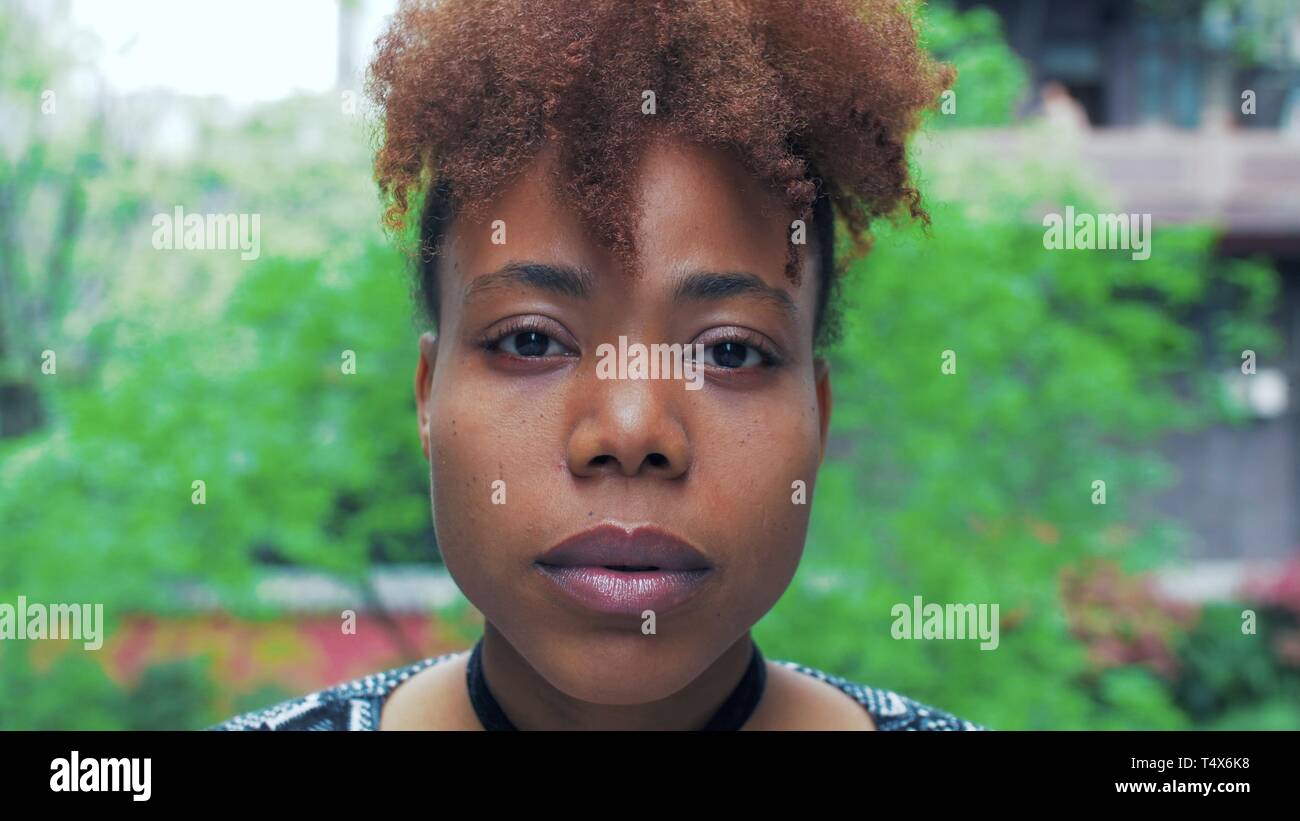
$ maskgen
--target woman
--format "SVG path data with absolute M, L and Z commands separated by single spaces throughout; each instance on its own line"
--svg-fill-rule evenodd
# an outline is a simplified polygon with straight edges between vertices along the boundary
M 863 686 L 797 663 L 764 659 L 749 632 L 786 590 L 802 556 L 816 474 L 825 452 L 832 394 L 824 348 L 835 338 L 835 215 L 863 253 L 869 221 L 902 209 L 926 218 L 908 178 L 905 140 L 953 77 L 919 48 L 911 19 L 893 2 L 773 0 L 639 3 L 560 0 L 447 1 L 403 5 L 380 43 L 369 86 L 385 117 L 376 168 L 390 227 L 402 230 L 416 211 L 418 294 L 438 332 L 421 336 L 415 386 L 420 437 L 430 470 L 434 526 L 447 570 L 485 619 L 484 637 L 469 651 L 439 656 L 232 719 L 224 729 L 979 729 L 976 725 L 889 691 Z

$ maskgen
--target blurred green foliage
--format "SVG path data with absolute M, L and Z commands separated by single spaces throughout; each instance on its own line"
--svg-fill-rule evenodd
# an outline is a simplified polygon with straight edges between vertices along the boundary
M 1279 665 L 1277 647 L 1284 634 L 1300 635 L 1300 618 L 1278 607 L 1251 607 L 1258 610 L 1258 634 L 1245 640 L 1241 632 L 1243 606 L 1231 603 L 1216 603 L 1205 607 L 1197 628 L 1179 639 L 1178 653 L 1184 665 L 1174 690 L 1178 703 L 1197 723 L 1212 729 L 1300 730 L 1300 668 L 1294 665 Z
M 371 561 L 437 560 L 411 394 L 417 331 L 403 259 L 379 231 L 365 120 L 345 114 L 334 97 L 298 98 L 237 113 L 218 101 L 140 98 L 90 110 L 64 95 L 60 114 L 15 124 L 0 167 L 0 379 L 27 429 L 0 439 L 0 600 L 104 601 L 112 630 L 125 612 L 175 612 L 180 585 L 197 579 L 214 586 L 230 609 L 256 614 L 251 584 L 267 563 L 306 564 L 358 580 Z M 1249 715 L 1226 715 L 1236 683 L 1211 674 L 1243 647 L 1213 633 L 1185 649 L 1211 694 L 1182 694 L 1140 666 L 1098 669 L 1070 630 L 1059 587 L 1061 571 L 1091 557 L 1111 558 L 1136 571 L 1177 557 L 1177 525 L 1147 515 L 1143 499 L 1171 479 L 1152 445 L 1164 434 L 1222 418 L 1212 383 L 1198 375 L 1236 364 L 1233 349 L 1277 344 L 1262 321 L 1273 302 L 1276 276 L 1264 265 L 1215 260 L 1208 231 L 1161 231 L 1150 260 L 1137 264 L 1121 252 L 1048 252 L 1028 211 L 1045 203 L 1096 203 L 1058 145 L 1042 156 L 1046 169 L 995 168 L 938 140 L 919 147 L 918 174 L 949 189 L 930 199 L 933 227 L 879 225 L 876 248 L 843 282 L 847 333 L 833 360 L 834 439 L 818 484 L 806 560 L 787 595 L 755 631 L 766 653 L 901 691 L 995 727 L 1182 727 L 1194 722 L 1295 722 L 1280 686 Z M 212 721 L 210 669 L 199 659 L 152 668 L 132 691 L 116 688 L 88 654 L 71 653 L 39 672 L 21 646 L 0 647 L 1 728 L 196 727 Z M 926 37 L 939 56 L 960 66 L 957 115 L 936 117 L 937 131 L 1009 123 L 1026 81 L 990 13 L 935 5 Z M 236 254 L 159 252 L 150 247 L 150 216 L 180 204 L 188 211 L 262 213 L 262 259 L 244 264 Z M 938 602 L 999 602 L 1003 624 L 999 649 L 986 653 L 974 642 L 892 640 L 890 608 L 915 596 Z M 71 64 L 8 8 L 0 13 L 4 110 L 38 112 L 41 89 L 64 89 Z M 194 125 L 183 152 L 150 140 L 161 117 L 178 115 Z M 1189 330 L 1193 311 L 1212 312 L 1208 338 Z M 58 353 L 57 375 L 40 374 L 40 352 Z M 1090 503 L 1096 479 L 1108 483 L 1107 505 Z M 944 350 L 957 353 L 956 374 L 939 372 Z M 206 504 L 191 504 L 194 480 L 205 481 Z M 345 351 L 356 354 L 356 374 L 342 373 Z M 249 708 L 275 700 L 268 691 L 249 698 Z M 461 622 L 463 601 L 446 614 Z
M 93 656 L 75 652 L 62 655 L 46 668 L 36 668 L 27 654 L 7 649 L 0 657 L 0 682 L 4 688 L 5 700 L 0 706 L 0 730 L 200 730 L 225 717 L 215 713 L 217 690 L 207 659 L 196 657 L 149 665 L 135 684 L 123 688 L 113 682 Z M 254 707 L 274 702 L 262 701 Z M 263 692 L 262 696 L 279 694 Z
M 936 58 L 954 67 L 958 73 L 952 89 L 956 116 L 935 112 L 930 123 L 941 128 L 1009 125 L 1014 119 L 1016 106 L 1027 92 L 1028 71 L 1010 49 L 1003 35 L 1000 18 L 992 10 L 978 7 L 959 13 L 949 4 L 940 2 L 929 5 L 921 30 L 922 40 Z

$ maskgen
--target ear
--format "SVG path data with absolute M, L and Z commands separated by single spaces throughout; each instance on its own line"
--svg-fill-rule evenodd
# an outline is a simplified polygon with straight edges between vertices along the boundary
M 820 438 L 820 445 L 819 466 L 824 459 L 828 439 L 829 423 L 832 406 L 832 391 L 829 377 L 830 365 L 829 361 L 821 356 L 814 359 L 814 374 L 819 416 Z
M 424 332 L 419 339 L 419 352 L 414 385 L 417 408 L 417 418 L 423 451 L 426 461 L 430 459 L 430 394 L 433 372 L 435 367 L 438 341 L 432 332 Z

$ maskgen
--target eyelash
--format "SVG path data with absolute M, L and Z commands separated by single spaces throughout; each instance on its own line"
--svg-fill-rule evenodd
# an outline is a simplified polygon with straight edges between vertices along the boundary
M 548 322 L 540 321 L 534 317 L 517 317 L 506 321 L 505 325 L 494 331 L 489 331 L 479 342 L 479 347 L 493 353 L 498 353 L 518 359 L 539 360 L 549 358 L 545 356 L 531 357 L 524 357 L 499 350 L 501 345 L 509 337 L 523 333 L 536 333 L 544 336 L 558 344 L 564 346 L 554 329 Z
M 752 367 L 727 368 L 711 365 L 725 371 L 741 371 L 771 368 L 779 366 L 784 363 L 782 359 L 758 334 L 738 328 L 727 328 L 717 332 L 716 336 L 705 343 L 705 350 L 721 344 L 736 344 L 755 350 L 760 358 L 760 363 Z
M 541 360 L 550 358 L 546 356 L 524 357 L 501 351 L 501 344 L 509 337 L 523 333 L 537 333 L 563 346 L 553 329 L 546 323 L 531 317 L 519 317 L 507 321 L 505 325 L 494 331 L 489 331 L 478 343 L 479 347 L 488 352 L 501 354 L 518 359 Z M 755 333 L 738 328 L 731 328 L 718 332 L 716 337 L 705 344 L 705 351 L 720 344 L 736 344 L 755 350 L 761 359 L 758 365 L 750 367 L 727 368 L 709 364 L 721 370 L 733 372 L 777 367 L 783 364 L 783 359 Z M 572 354 L 560 354 L 567 357 Z

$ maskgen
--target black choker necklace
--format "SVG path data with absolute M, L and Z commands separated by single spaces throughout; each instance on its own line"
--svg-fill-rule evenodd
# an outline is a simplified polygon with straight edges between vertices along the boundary
M 766 681 L 766 668 L 764 659 L 756 643 L 751 642 L 752 652 L 748 669 L 738 684 L 707 724 L 701 731 L 738 731 L 752 715 L 763 695 Z M 505 714 L 489 689 L 482 670 L 481 651 L 483 641 L 481 637 L 474 646 L 468 663 L 467 676 L 470 701 L 481 724 L 487 731 L 518 731 L 516 727 Z

